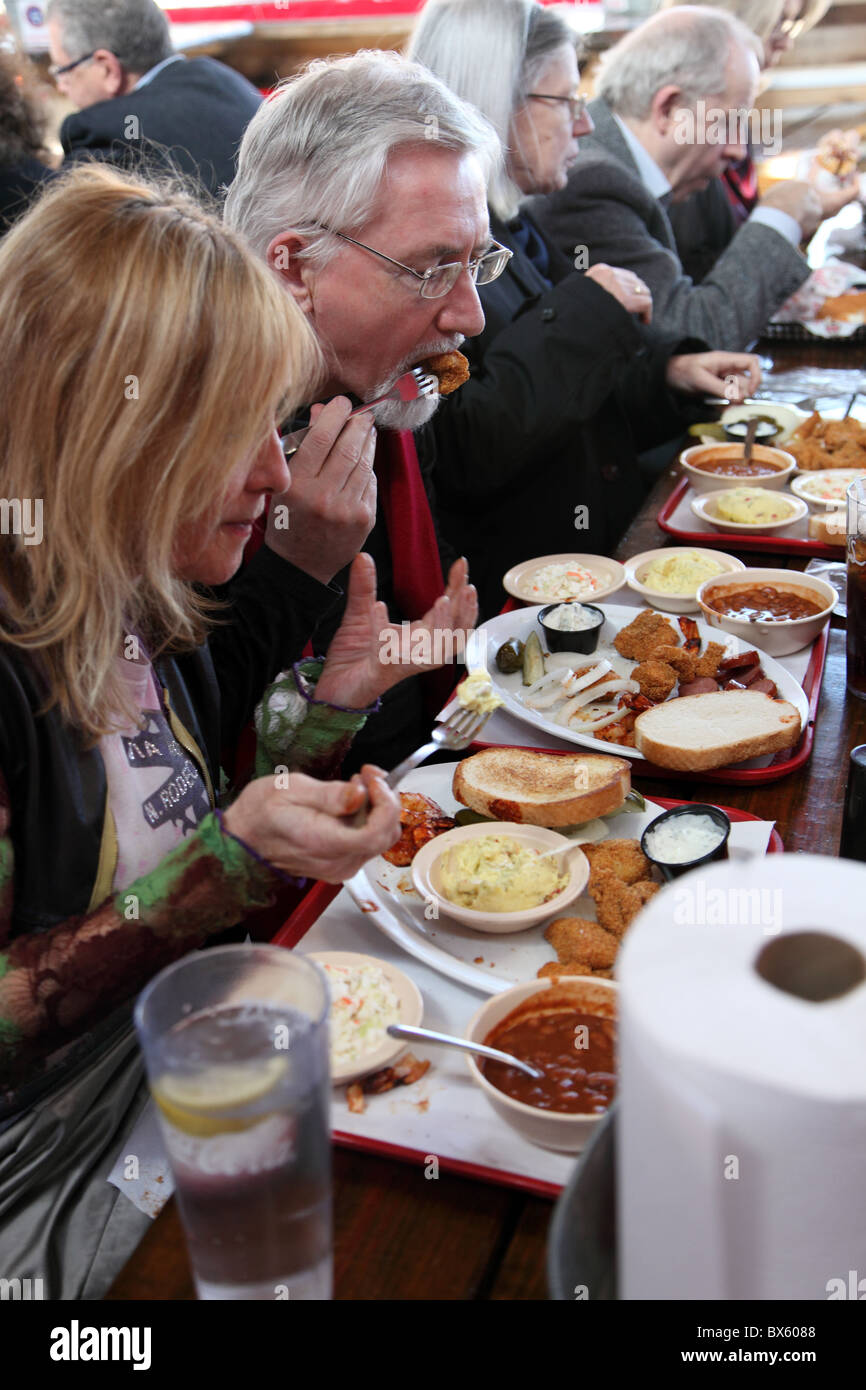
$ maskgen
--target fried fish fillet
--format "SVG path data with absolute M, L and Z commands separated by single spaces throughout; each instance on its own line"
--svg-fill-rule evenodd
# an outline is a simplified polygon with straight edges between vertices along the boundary
M 659 885 L 650 881 L 642 881 L 633 885 L 625 884 L 610 870 L 600 870 L 595 875 L 589 886 L 588 890 L 595 903 L 598 923 L 618 937 L 622 936 L 636 915 L 649 898 L 659 891 Z
M 590 865 L 591 870 L 590 883 L 598 873 L 610 870 L 623 882 L 631 885 L 652 879 L 650 862 L 644 854 L 637 839 L 607 839 L 595 844 L 588 844 L 581 847 Z
M 647 610 L 641 612 L 631 623 L 621 629 L 614 640 L 614 646 L 621 656 L 641 662 L 647 658 L 659 644 L 678 645 L 677 635 L 671 624 L 659 614 Z
M 462 385 L 470 376 L 468 359 L 459 350 L 434 355 L 425 359 L 420 365 L 422 369 L 429 371 L 438 378 L 440 395 L 450 394 Z

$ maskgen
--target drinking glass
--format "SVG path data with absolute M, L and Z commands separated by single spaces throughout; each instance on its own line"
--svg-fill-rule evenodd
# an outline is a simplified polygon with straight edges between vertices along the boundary
M 866 487 L 863 479 L 855 479 L 846 490 L 847 503 L 847 687 L 849 692 L 860 699 L 866 699 Z
M 313 963 L 282 948 L 248 943 L 195 951 L 161 972 L 141 994 L 135 1010 L 135 1021 L 176 1184 L 177 1196 L 199 1299 L 322 1300 L 331 1298 L 332 1266 L 329 1106 L 328 987 L 324 973 Z

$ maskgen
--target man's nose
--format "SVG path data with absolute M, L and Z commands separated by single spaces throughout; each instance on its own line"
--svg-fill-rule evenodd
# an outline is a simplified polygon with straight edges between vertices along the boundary
M 593 120 L 586 108 L 580 115 L 575 118 L 573 125 L 573 133 L 575 136 L 588 135 L 595 129 Z
M 436 317 L 436 325 L 443 335 L 459 333 L 468 338 L 478 336 L 484 329 L 485 319 L 477 289 L 469 272 L 461 274 L 454 288 L 443 301 L 442 307 Z

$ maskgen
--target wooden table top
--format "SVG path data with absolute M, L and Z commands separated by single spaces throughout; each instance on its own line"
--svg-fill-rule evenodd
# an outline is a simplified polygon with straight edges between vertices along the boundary
M 334 1156 L 335 1298 L 349 1300 L 464 1299 L 543 1300 L 548 1297 L 545 1272 L 546 1239 L 552 1203 L 509 1189 L 442 1173 L 436 1182 L 425 1180 L 423 1167 L 335 1149 Z M 775 822 L 788 852 L 838 853 L 849 749 L 866 741 L 866 703 L 846 695 L 844 625 L 834 618 L 816 723 L 814 748 L 809 762 L 800 771 L 768 786 L 747 789 L 710 783 L 638 779 L 645 794 L 728 804 Z M 183 1300 L 195 1297 L 176 1205 L 172 1200 L 155 1221 L 107 1296 L 111 1300 Z M 666 468 L 618 547 L 615 557 L 622 560 L 668 541 L 654 519 L 676 482 L 678 468 Z M 850 372 L 863 359 L 860 350 L 826 344 L 799 346 L 761 343 L 761 354 L 772 357 L 775 371 L 810 365 Z M 772 565 L 805 568 L 805 561 L 773 556 Z M 747 564 L 765 564 L 767 557 L 740 551 Z

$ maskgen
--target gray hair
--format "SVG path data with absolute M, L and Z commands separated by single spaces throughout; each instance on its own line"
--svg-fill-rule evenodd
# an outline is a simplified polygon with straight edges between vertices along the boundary
M 502 156 L 496 134 L 480 114 L 453 95 L 436 77 L 393 52 L 361 51 L 347 58 L 312 62 L 301 74 L 284 81 L 254 115 L 240 145 L 237 174 L 228 191 L 224 214 L 226 224 L 242 233 L 253 250 L 263 258 L 274 237 L 289 229 L 306 239 L 302 257 L 322 267 L 339 248 L 322 230 L 323 225 L 339 231 L 360 230 L 373 214 L 389 158 L 396 149 L 432 142 L 432 146 L 477 156 L 486 180 L 491 164 Z
M 46 19 L 58 22 L 64 47 L 72 59 L 101 48 L 112 52 L 128 72 L 141 76 L 173 53 L 167 17 L 153 0 L 51 0 Z
M 763 50 L 759 40 L 740 20 L 723 10 L 691 5 L 684 5 L 658 12 L 615 45 L 602 57 L 596 91 L 619 116 L 642 120 L 649 114 L 655 94 L 664 86 L 672 84 L 680 88 L 687 103 L 694 105 L 700 98 L 723 94 L 727 85 L 727 64 L 732 50 L 738 46 L 748 49 L 762 62 Z
M 413 30 L 408 50 L 410 56 L 430 69 L 457 95 L 476 106 L 494 126 L 504 146 L 508 146 L 513 118 L 557 52 L 565 46 L 578 47 L 578 36 L 562 17 L 532 0 L 428 0 Z M 488 184 L 488 201 L 495 212 L 506 221 L 516 214 L 523 195 L 503 164 L 493 169 Z

